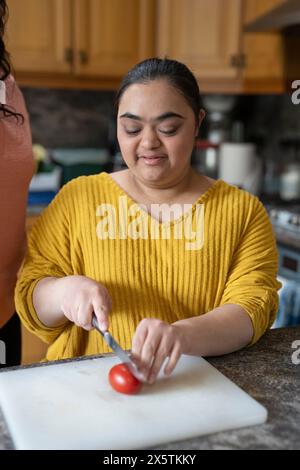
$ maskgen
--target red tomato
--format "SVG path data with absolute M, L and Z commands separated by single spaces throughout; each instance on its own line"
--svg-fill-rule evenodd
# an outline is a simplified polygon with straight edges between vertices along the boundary
M 137 393 L 140 389 L 143 384 L 132 374 L 128 368 L 123 362 L 112 367 L 109 372 L 109 381 L 113 389 L 120 393 L 129 394 L 133 394 Z

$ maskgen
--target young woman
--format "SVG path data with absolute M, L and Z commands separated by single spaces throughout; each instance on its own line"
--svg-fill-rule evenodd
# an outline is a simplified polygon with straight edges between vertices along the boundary
M 117 96 L 118 118 L 118 138 L 122 155 L 129 169 L 111 174 L 104 173 L 76 179 L 67 184 L 43 214 L 34 228 L 29 241 L 29 251 L 16 293 L 18 311 L 27 327 L 50 344 L 47 359 L 57 359 L 109 351 L 99 334 L 92 329 L 91 320 L 94 311 L 103 330 L 108 328 L 123 348 L 130 348 L 147 381 L 154 382 L 164 361 L 168 358 L 164 372 L 170 375 L 182 353 L 205 356 L 225 354 L 255 343 L 273 322 L 277 309 L 277 255 L 275 242 L 266 211 L 257 198 L 220 180 L 216 181 L 195 172 L 191 166 L 191 156 L 196 136 L 204 116 L 197 81 L 186 66 L 174 60 L 148 59 L 134 67 L 124 79 Z
M 17 273 L 23 258 L 25 249 L 25 218 L 28 186 L 34 170 L 30 130 L 27 113 L 22 95 L 11 74 L 8 57 L 3 40 L 4 30 L 7 13 L 6 1 L 0 0 L 0 334 L 1 348 L 0 367 L 20 364 L 21 348 L 20 321 L 15 313 L 14 298 L 14 291 Z

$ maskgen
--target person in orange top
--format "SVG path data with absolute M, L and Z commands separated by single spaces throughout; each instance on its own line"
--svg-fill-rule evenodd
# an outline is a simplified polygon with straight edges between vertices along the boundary
M 1 344 L 0 367 L 16 365 L 20 363 L 21 353 L 21 345 L 20 320 L 15 312 L 14 299 L 14 290 L 17 278 L 17 273 L 23 259 L 26 245 L 25 222 L 27 195 L 29 183 L 34 171 L 34 164 L 32 150 L 31 134 L 28 117 L 23 97 L 12 75 L 8 57 L 3 40 L 7 11 L 6 0 L 0 0 L 0 219 L 0 340 Z

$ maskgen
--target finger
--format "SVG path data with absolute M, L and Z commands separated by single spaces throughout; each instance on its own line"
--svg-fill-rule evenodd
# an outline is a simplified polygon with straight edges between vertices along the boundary
M 105 303 L 109 309 L 112 307 L 112 300 L 108 290 L 107 290 L 105 286 L 101 285 L 101 291 L 100 296 L 102 297 L 103 303 Z
M 138 326 L 133 337 L 132 344 L 131 354 L 134 360 L 135 360 L 138 366 L 139 364 L 140 366 L 142 349 L 144 344 L 145 343 L 148 332 L 148 328 L 145 322 L 142 321 Z
M 86 303 L 79 305 L 78 311 L 77 314 L 77 324 L 84 329 L 88 331 L 89 331 L 93 328 L 92 324 L 92 320 L 93 306 L 90 304 L 84 304 Z
M 152 366 L 153 361 L 158 349 L 161 338 L 160 334 L 156 334 L 158 333 L 157 332 L 150 334 L 148 332 L 148 334 L 143 346 L 140 357 L 141 364 L 140 365 L 141 370 L 145 377 L 146 378 L 148 378 L 149 372 Z
M 178 343 L 176 344 L 175 344 L 169 356 L 169 359 L 164 369 L 164 374 L 168 376 L 172 373 L 178 362 L 182 353 L 181 351 L 181 347 L 179 343 Z
M 147 378 L 150 384 L 154 383 L 165 360 L 169 355 L 171 350 L 172 350 L 172 346 L 167 347 L 166 342 L 162 341 L 159 346 L 151 367 L 149 374 Z
M 97 319 L 100 330 L 104 332 L 108 330 L 109 326 L 108 314 L 109 310 L 107 305 L 105 304 L 93 304 L 94 309 L 94 313 Z

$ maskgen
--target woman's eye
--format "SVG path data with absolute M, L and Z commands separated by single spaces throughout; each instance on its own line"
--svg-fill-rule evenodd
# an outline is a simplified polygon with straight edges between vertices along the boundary
M 171 129 L 160 129 L 159 131 L 164 134 L 169 135 L 170 135 L 174 134 L 177 130 L 177 128 L 173 128 Z
M 179 128 L 172 128 L 170 129 L 159 129 L 159 133 L 160 132 L 166 135 L 171 135 L 175 133 L 178 129 Z M 134 135 L 138 134 L 141 130 L 142 129 L 125 129 L 126 134 L 130 135 Z
M 140 129 L 131 130 L 129 129 L 125 129 L 125 132 L 130 135 L 133 135 L 138 133 L 139 131 L 140 133 Z

